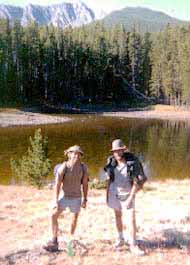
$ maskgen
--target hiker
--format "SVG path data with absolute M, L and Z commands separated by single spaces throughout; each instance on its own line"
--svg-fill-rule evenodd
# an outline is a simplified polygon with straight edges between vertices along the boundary
M 52 238 L 43 248 L 51 252 L 58 250 L 58 242 L 57 238 L 58 228 L 58 218 L 62 212 L 68 207 L 73 214 L 70 233 L 72 237 L 73 236 L 77 225 L 77 221 L 81 207 L 86 208 L 87 203 L 88 183 L 88 170 L 86 165 L 81 162 L 81 156 L 83 156 L 83 152 L 79 146 L 76 145 L 69 148 L 64 152 L 68 156 L 68 160 L 62 163 L 55 171 L 56 176 L 55 195 L 54 203 L 51 215 L 51 224 Z M 59 197 L 61 186 L 63 190 L 63 195 L 60 199 Z M 83 190 L 83 197 L 82 199 L 81 185 Z
M 129 238 L 128 236 L 129 249 L 132 253 L 139 256 L 144 255 L 144 251 L 139 248 L 136 242 L 136 227 L 135 204 L 135 196 L 137 192 L 141 189 L 146 179 L 142 166 L 139 160 L 132 153 L 128 152 L 127 148 L 124 144 L 121 139 L 117 139 L 112 142 L 112 148 L 110 151 L 112 152 L 112 156 L 108 157 L 107 163 L 104 169 L 106 171 L 107 179 L 107 205 L 114 210 L 115 216 L 116 226 L 118 233 L 118 239 L 115 245 L 116 249 L 122 246 L 127 242 L 127 236 L 126 231 L 123 231 L 127 223 L 130 234 Z

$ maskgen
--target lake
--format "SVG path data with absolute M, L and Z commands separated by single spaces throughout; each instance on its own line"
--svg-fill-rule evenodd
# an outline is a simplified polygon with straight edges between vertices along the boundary
M 190 178 L 190 123 L 183 121 L 168 121 L 124 118 L 102 117 L 98 115 L 75 115 L 73 121 L 62 124 L 24 127 L 0 128 L 0 184 L 20 183 L 12 175 L 10 167 L 10 158 L 20 158 L 26 153 L 29 142 L 29 137 L 34 135 L 35 129 L 40 127 L 44 135 L 48 136 L 49 142 L 49 157 L 52 161 L 52 170 L 49 179 L 53 179 L 53 169 L 54 165 L 61 162 L 65 159 L 64 154 L 64 150 L 70 146 L 76 144 L 80 145 L 85 154 L 83 160 L 88 164 L 91 178 L 98 178 L 108 156 L 112 140 L 116 138 L 122 138 L 125 143 L 131 151 L 138 155 L 143 162 L 151 179 L 156 180 L 164 180 L 169 178 L 178 179 Z

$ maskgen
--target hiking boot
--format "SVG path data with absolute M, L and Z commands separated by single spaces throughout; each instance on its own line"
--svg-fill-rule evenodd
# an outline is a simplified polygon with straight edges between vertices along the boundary
M 117 249 L 125 245 L 125 243 L 124 239 L 119 239 L 115 242 L 114 247 L 116 249 Z
M 139 245 L 131 245 L 129 248 L 130 251 L 133 255 L 138 256 L 144 256 L 145 254 L 146 253 L 137 246 Z
M 44 248 L 45 250 L 50 252 L 54 252 L 58 251 L 58 242 L 56 242 L 51 240 L 49 241 L 48 241 L 46 245 L 43 246 L 43 250 Z

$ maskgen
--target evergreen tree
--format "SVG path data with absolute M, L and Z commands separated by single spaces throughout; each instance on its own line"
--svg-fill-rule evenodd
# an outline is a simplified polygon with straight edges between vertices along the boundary
M 76 28 L 69 27 L 65 29 L 56 28 L 51 25 L 39 27 L 36 23 L 31 21 L 27 27 L 22 27 L 18 21 L 12 27 L 8 20 L 0 20 L 0 104 L 41 104 L 52 103 L 56 105 L 67 103 L 73 104 L 87 102 L 97 103 L 110 101 L 115 102 L 136 100 L 136 95 L 143 94 L 150 97 L 154 97 L 160 102 L 174 104 L 189 104 L 190 100 L 190 51 L 189 47 L 190 37 L 190 27 L 172 27 L 168 25 L 163 32 L 139 34 L 135 26 L 131 32 L 127 32 L 122 25 L 117 25 L 112 28 L 107 28 L 100 22 Z
M 27 154 L 25 155 L 20 159 L 18 161 L 11 159 L 11 166 L 12 172 L 24 182 L 26 182 L 30 184 L 39 188 L 44 184 L 44 181 L 47 177 L 50 171 L 51 167 L 51 162 L 48 158 L 48 140 L 46 136 L 44 139 L 41 133 L 41 129 L 37 129 L 35 132 L 34 138 L 30 138 L 30 145 L 28 148 Z
M 131 33 L 130 32 L 129 39 L 129 47 L 128 45 L 129 51 L 129 56 L 131 68 L 131 85 L 134 90 L 136 89 L 139 90 L 143 91 L 143 87 L 142 68 L 142 40 L 140 34 L 136 32 L 136 31 L 135 27 Z

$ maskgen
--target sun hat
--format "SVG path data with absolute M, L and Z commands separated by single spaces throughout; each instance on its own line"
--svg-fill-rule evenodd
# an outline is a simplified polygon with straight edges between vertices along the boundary
M 120 139 L 115 139 L 112 143 L 112 149 L 110 150 L 111 152 L 119 150 L 126 150 L 127 149 L 126 145 L 124 145 L 123 141 Z
M 82 156 L 84 154 L 80 147 L 81 146 L 75 145 L 70 147 L 66 150 L 65 151 L 64 153 L 67 155 L 69 152 L 77 152 L 81 154 Z

